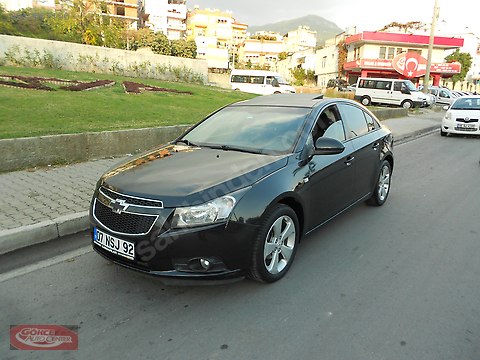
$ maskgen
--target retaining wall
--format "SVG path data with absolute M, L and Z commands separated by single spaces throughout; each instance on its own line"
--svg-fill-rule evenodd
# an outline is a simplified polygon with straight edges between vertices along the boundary
M 110 74 L 152 78 L 163 80 L 184 81 L 192 80 L 205 83 L 208 81 L 208 67 L 205 59 L 191 59 L 154 54 L 150 49 L 141 49 L 137 51 L 132 51 L 57 41 L 14 36 L 0 35 L 0 64 L 36 67 L 48 67 L 74 71 L 98 72 L 104 74 Z
M 45 136 L 28 138 L 6 139 L 0 140 L 0 172 L 12 171 L 40 166 L 46 166 L 50 164 L 58 164 L 71 163 L 141 152 L 160 144 L 167 143 L 182 134 L 189 126 L 177 126 L 103 132 Z

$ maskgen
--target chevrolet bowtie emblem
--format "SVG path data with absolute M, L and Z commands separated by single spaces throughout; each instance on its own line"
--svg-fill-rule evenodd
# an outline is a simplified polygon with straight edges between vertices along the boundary
M 126 210 L 129 206 L 130 205 L 126 204 L 126 201 L 122 199 L 117 199 L 115 200 L 110 202 L 110 206 L 113 212 L 117 214 L 120 214 Z

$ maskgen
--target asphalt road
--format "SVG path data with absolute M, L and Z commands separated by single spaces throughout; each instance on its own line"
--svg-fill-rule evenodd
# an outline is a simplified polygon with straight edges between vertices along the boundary
M 392 192 L 387 203 L 379 209 L 360 205 L 317 231 L 302 242 L 293 267 L 285 278 L 275 284 L 261 285 L 247 280 L 229 285 L 210 287 L 166 287 L 156 279 L 114 266 L 87 248 L 74 249 L 89 241 L 85 235 L 78 235 L 68 249 L 70 255 L 49 258 L 50 248 L 30 250 L 19 255 L 0 258 L 3 265 L 0 276 L 0 359 L 11 359 L 188 359 L 342 359 L 480 360 L 480 138 L 443 138 L 435 134 L 397 146 Z M 79 350 L 71 352 L 30 352 L 9 350 L 8 339 L 9 324 L 79 324 Z M 24 267 L 29 259 L 42 260 L 35 265 Z M 62 249 L 57 242 L 54 250 Z

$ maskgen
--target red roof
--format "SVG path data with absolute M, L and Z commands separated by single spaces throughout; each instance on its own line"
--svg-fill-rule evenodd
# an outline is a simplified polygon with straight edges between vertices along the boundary
M 346 44 L 350 44 L 360 42 L 396 43 L 397 44 L 429 45 L 429 36 L 425 35 L 404 34 L 384 32 L 370 32 L 366 31 L 348 37 L 344 40 Z M 462 47 L 464 43 L 464 39 L 455 37 L 444 37 L 434 36 L 434 46 L 440 47 L 451 48 Z

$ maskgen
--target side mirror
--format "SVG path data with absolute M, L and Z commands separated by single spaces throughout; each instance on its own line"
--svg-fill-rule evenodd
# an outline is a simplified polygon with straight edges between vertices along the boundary
M 443 110 L 448 111 L 449 109 L 449 105 L 445 105 L 444 107 L 443 105 Z
M 318 138 L 315 144 L 315 149 L 314 154 L 317 155 L 332 155 L 339 154 L 343 152 L 345 148 L 343 144 L 339 141 L 336 139 L 325 137 L 322 137 Z

